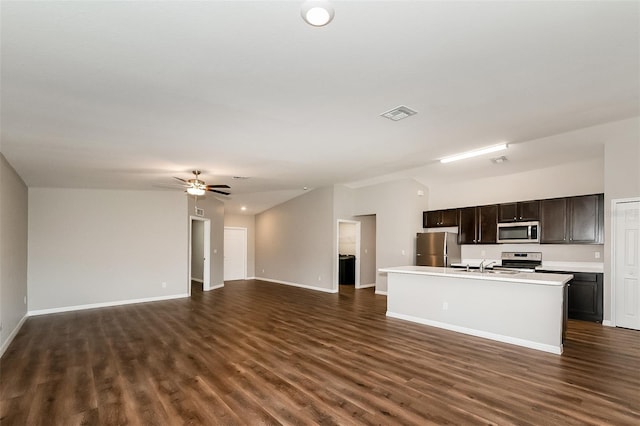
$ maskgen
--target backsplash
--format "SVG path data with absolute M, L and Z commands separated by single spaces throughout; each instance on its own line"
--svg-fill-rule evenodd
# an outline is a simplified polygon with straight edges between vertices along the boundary
M 462 259 L 481 259 L 500 260 L 502 252 L 542 252 L 542 261 L 563 262 L 603 262 L 604 258 L 603 254 L 604 246 L 600 244 L 596 245 L 532 244 L 499 244 L 495 245 L 461 245 L 461 255 Z M 597 252 L 599 257 L 595 256 Z

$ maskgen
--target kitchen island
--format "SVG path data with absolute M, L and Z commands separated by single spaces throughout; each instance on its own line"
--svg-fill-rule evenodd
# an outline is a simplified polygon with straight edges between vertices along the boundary
M 566 287 L 573 275 L 546 273 L 529 273 L 510 271 L 485 271 L 419 266 L 401 266 L 379 269 L 388 274 L 387 303 L 387 316 L 424 324 L 454 331 L 558 354 L 562 353 L 563 336 L 566 324 Z

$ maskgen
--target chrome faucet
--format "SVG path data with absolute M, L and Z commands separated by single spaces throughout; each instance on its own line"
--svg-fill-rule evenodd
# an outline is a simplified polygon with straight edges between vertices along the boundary
M 485 272 L 485 269 L 489 266 L 496 263 L 496 261 L 489 262 L 489 263 L 485 265 L 485 263 L 486 259 L 484 259 L 480 262 L 479 269 L 481 273 Z

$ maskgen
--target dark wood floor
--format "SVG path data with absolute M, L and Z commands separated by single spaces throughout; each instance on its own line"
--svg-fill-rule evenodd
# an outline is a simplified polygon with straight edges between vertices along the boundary
M 386 297 L 374 295 L 373 289 L 356 290 L 346 285 L 339 294 L 328 294 L 257 281 L 235 281 L 221 289 L 205 293 L 194 289 L 192 298 L 50 315 L 29 318 L 0 362 L 0 425 L 72 425 L 283 424 L 397 424 L 640 425 L 640 332 L 575 321 L 570 322 L 564 355 L 559 356 L 463 335 L 385 317 Z

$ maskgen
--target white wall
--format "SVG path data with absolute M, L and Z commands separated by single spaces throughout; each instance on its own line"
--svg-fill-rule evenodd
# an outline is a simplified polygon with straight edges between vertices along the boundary
M 187 196 L 188 212 L 186 216 L 186 223 L 188 227 L 191 216 L 195 216 L 195 206 L 204 210 L 204 214 L 203 218 L 210 220 L 210 272 L 211 288 L 217 288 L 224 285 L 224 203 L 210 194 L 205 198 L 198 197 L 197 200 L 191 196 Z
M 604 251 L 605 255 L 604 294 L 604 321 L 611 321 L 612 303 L 611 294 L 612 290 L 611 275 L 612 262 L 611 257 L 611 205 L 613 200 L 624 198 L 640 197 L 640 116 L 635 118 L 621 121 L 598 127 L 598 130 L 606 141 L 605 148 L 605 172 L 604 176 L 605 196 L 605 240 Z
M 224 220 L 224 227 L 238 227 L 247 229 L 247 277 L 251 278 L 256 276 L 255 271 L 255 216 L 253 215 L 229 214 L 225 213 Z
M 460 183 L 429 185 L 429 193 L 428 210 L 463 207 L 508 202 L 551 198 L 567 196 L 582 195 L 604 192 L 604 159 L 594 159 L 587 161 L 573 163 L 508 175 L 478 179 Z
M 255 257 L 256 277 L 334 292 L 334 270 L 337 259 L 337 226 L 333 222 L 333 187 L 326 187 L 313 190 L 256 215 Z
M 546 261 L 561 262 L 603 262 L 604 246 L 600 244 L 568 245 L 561 244 L 496 244 L 492 245 L 461 245 L 461 255 L 462 259 L 477 259 L 500 260 L 502 251 L 512 251 L 541 252 L 543 263 Z M 597 252 L 600 257 L 595 257 Z
M 191 242 L 192 246 L 191 255 L 191 279 L 203 280 L 204 264 L 204 221 L 198 220 L 192 220 L 191 227 Z
M 361 222 L 361 242 L 360 265 L 360 281 L 361 285 L 375 284 L 377 275 L 376 262 L 376 215 L 366 215 L 362 216 L 357 216 L 353 219 Z
M 27 306 L 24 301 L 27 296 L 27 260 L 28 190 L 26 185 L 0 152 L 0 322 L 1 326 L 0 335 L 0 356 L 2 355 L 19 329 L 22 322 L 26 318 Z
M 416 233 L 422 232 L 422 212 L 427 209 L 427 188 L 413 179 L 402 179 L 396 181 L 360 188 L 355 191 L 354 216 L 376 214 L 376 265 L 378 269 L 388 267 L 414 264 Z M 387 278 L 386 273 L 377 273 L 376 280 L 376 292 L 386 293 L 387 287 Z M 424 195 L 418 195 L 418 191 L 422 191 Z
M 188 294 L 188 223 L 185 219 L 187 203 L 184 195 L 180 192 L 29 188 L 29 222 L 28 273 L 29 311 L 58 310 L 86 305 L 126 302 L 130 300 L 175 297 Z
M 356 255 L 356 224 L 347 222 L 339 222 L 339 254 L 346 255 Z

